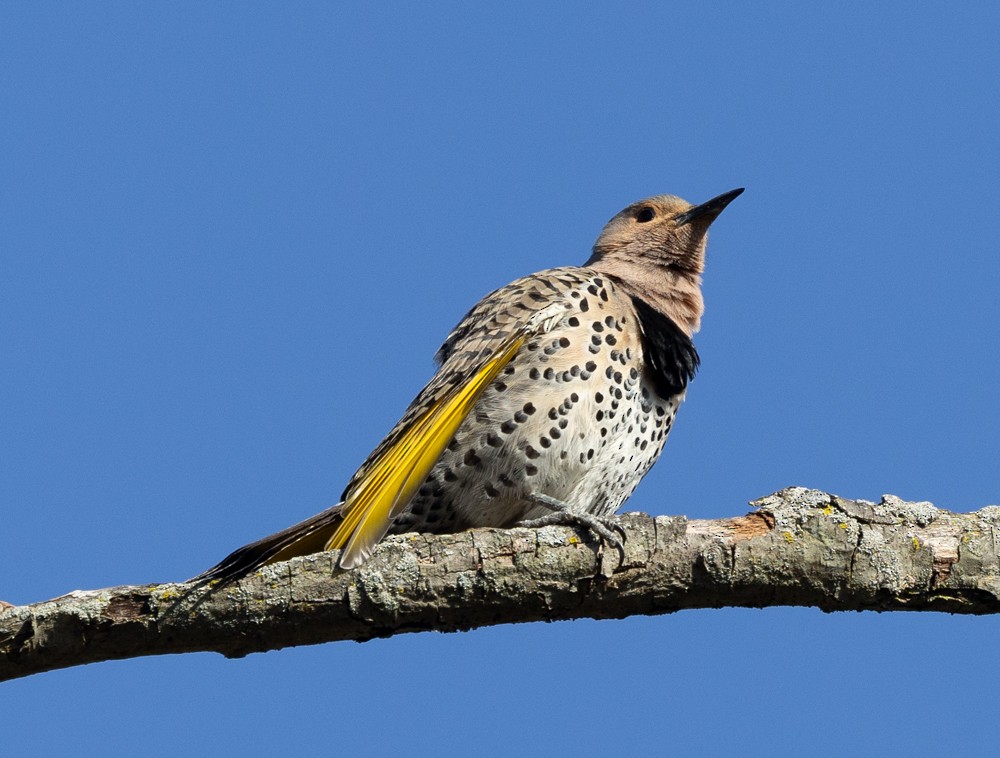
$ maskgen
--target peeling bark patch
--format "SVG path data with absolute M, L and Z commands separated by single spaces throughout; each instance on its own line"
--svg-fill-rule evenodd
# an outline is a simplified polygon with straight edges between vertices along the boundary
M 151 615 L 151 610 L 148 595 L 133 594 L 113 597 L 104 610 L 102 616 L 116 623 L 140 620 Z
M 946 582 L 951 572 L 951 568 L 957 561 L 957 557 L 941 556 L 935 555 L 932 566 L 932 587 L 937 588 Z
M 877 505 L 861 500 L 851 500 L 832 495 L 830 503 L 848 516 L 862 523 L 871 525 L 875 524 L 888 525 L 901 523 L 902 519 L 888 512 L 884 503 Z
M 775 517 L 767 511 L 758 511 L 731 520 L 734 542 L 750 539 L 768 534 L 775 526 Z

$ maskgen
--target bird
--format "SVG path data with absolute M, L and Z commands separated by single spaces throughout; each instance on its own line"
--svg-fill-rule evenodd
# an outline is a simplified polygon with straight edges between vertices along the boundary
M 437 370 L 394 427 L 350 479 L 338 503 L 315 516 L 241 548 L 190 581 L 235 580 L 265 565 L 325 550 L 340 549 L 338 568 L 358 568 L 387 534 L 411 532 L 449 533 L 474 528 L 570 524 L 589 528 L 604 541 L 622 547 L 612 517 L 657 460 L 701 360 L 691 338 L 699 330 L 704 309 L 701 287 L 709 225 L 744 189 L 739 187 L 695 206 L 673 195 L 656 195 L 629 205 L 604 225 L 584 265 L 553 268 L 523 277 L 483 297 L 456 325 L 435 355 Z

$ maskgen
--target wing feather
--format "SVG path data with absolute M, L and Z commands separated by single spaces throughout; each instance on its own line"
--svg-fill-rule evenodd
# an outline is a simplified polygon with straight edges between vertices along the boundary
M 411 500 L 483 392 L 515 355 L 526 339 L 525 335 L 515 333 L 464 383 L 457 384 L 427 407 L 396 440 L 367 465 L 365 473 L 354 482 L 345 493 L 342 511 L 343 520 L 326 544 L 326 549 L 345 548 L 339 563 L 343 568 L 353 568 L 362 562 L 375 544 L 386 534 L 394 518 Z

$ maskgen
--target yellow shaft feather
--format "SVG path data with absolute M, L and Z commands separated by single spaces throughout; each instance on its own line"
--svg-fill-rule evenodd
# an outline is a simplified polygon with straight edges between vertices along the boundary
M 470 380 L 436 401 L 410 427 L 401 437 L 374 462 L 368 474 L 346 493 L 342 512 L 343 520 L 326 544 L 326 549 L 345 548 L 339 564 L 346 569 L 359 565 L 369 551 L 387 532 L 393 519 L 409 502 L 423 482 L 485 389 L 514 356 L 526 338 L 522 335 L 512 338 L 504 349 L 488 360 Z

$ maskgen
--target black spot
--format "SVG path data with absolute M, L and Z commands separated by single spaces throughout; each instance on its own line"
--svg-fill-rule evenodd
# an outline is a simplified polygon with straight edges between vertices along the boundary
M 568 348 L 571 344 L 569 339 L 565 337 L 561 337 L 558 341 L 559 346 L 563 348 Z
M 554 378 L 555 374 L 554 370 L 550 367 L 545 369 L 543 376 L 547 380 L 551 380 Z
M 558 414 L 556 408 L 555 408 L 550 409 L 550 410 L 547 415 L 548 415 L 549 419 L 553 420 L 557 420 Z
M 526 402 L 522 409 L 525 414 L 530 415 L 535 414 L 536 410 L 535 406 L 530 402 Z
M 549 436 L 553 439 L 559 439 L 561 436 L 561 432 L 557 427 L 552 427 L 549 431 Z
M 614 346 L 617 342 L 617 339 L 612 334 L 608 334 L 605 338 L 606 344 Z
M 572 327 L 578 327 L 580 323 L 579 319 L 574 316 L 567 319 L 567 324 Z
M 507 384 L 501 381 L 494 381 L 493 386 L 497 392 L 504 392 L 507 388 Z
M 551 447 L 551 442 L 547 436 L 541 436 L 539 440 L 540 447 L 547 448 Z
M 450 468 L 444 470 L 443 477 L 444 481 L 448 482 L 452 482 L 457 481 L 458 477 Z
M 564 429 L 567 427 L 568 423 L 568 419 L 564 418 L 563 418 L 558 421 L 558 426 L 560 429 Z
M 594 396 L 595 402 L 600 403 L 602 403 L 604 399 L 604 395 L 600 392 L 596 392 Z
M 536 449 L 529 445 L 525 449 L 525 454 L 527 458 L 532 459 L 536 459 L 540 457 L 540 453 Z
M 599 321 L 595 321 L 592 325 L 593 330 L 600 333 L 604 331 L 604 326 Z
M 485 483 L 484 488 L 485 494 L 489 497 L 493 498 L 498 497 L 500 493 L 491 483 Z
M 486 444 L 491 447 L 498 448 L 502 445 L 502 441 L 500 437 L 495 434 L 491 432 L 486 435 Z
M 604 412 L 600 410 L 598 410 L 595 415 L 595 419 L 599 422 L 603 420 L 604 416 Z
M 575 403 L 579 401 L 579 396 L 576 392 L 572 392 L 570 396 L 570 402 Z
M 516 423 L 523 423 L 527 420 L 528 416 L 524 412 L 519 410 L 520 411 L 516 411 L 513 418 Z
M 516 428 L 516 424 L 511 420 L 507 420 L 502 423 L 500 427 L 501 432 L 505 434 L 509 434 L 513 432 Z
M 511 487 L 515 486 L 513 481 L 505 474 L 501 473 L 498 478 L 499 478 L 500 483 L 507 487 Z
M 516 370 L 515 366 L 511 364 L 507 365 L 504 370 L 504 374 L 509 376 L 514 374 Z
M 589 304 L 587 299 L 583 298 L 580 302 L 580 309 L 583 313 L 589 311 Z
M 469 449 L 464 456 L 463 461 L 466 465 L 471 466 L 477 466 L 481 464 L 481 461 L 474 449 Z
M 534 476 L 538 473 L 538 469 L 536 466 L 528 464 L 525 468 L 525 474 L 528 476 Z
M 587 291 L 592 295 L 595 295 L 595 297 L 598 293 L 598 288 L 595 284 L 591 284 L 587 287 Z

